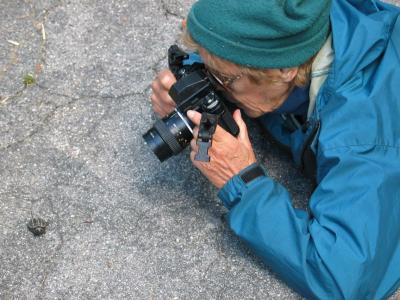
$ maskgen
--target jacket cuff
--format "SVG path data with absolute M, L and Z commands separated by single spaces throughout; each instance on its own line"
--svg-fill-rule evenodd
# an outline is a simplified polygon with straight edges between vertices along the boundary
M 237 175 L 233 176 L 220 190 L 218 193 L 218 197 L 222 200 L 223 204 L 229 209 L 236 205 L 240 200 L 244 191 L 252 185 L 252 183 L 258 180 L 263 177 L 267 176 L 266 170 L 258 163 L 254 163 L 240 171 Z

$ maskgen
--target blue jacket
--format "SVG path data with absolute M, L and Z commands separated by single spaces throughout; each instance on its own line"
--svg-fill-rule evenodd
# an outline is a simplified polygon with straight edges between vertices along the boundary
M 235 176 L 220 190 L 219 196 L 229 209 L 229 223 L 234 232 L 248 243 L 253 250 L 284 280 L 294 289 L 307 298 L 330 299 L 382 299 L 394 292 L 400 286 L 400 25 L 399 8 L 373 0 L 332 0 L 331 23 L 333 46 L 335 56 L 327 78 L 318 93 L 315 109 L 309 118 L 308 126 L 281 138 L 292 147 L 294 159 L 300 166 L 303 162 L 304 145 L 307 141 L 316 159 L 316 187 L 310 198 L 308 211 L 294 208 L 288 190 L 267 175 L 258 177 L 245 183 L 240 175 L 247 169 Z

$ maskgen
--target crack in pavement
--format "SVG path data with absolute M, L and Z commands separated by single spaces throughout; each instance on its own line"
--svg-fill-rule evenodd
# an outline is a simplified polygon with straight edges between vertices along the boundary
M 5 146 L 0 148 L 0 151 L 7 150 L 18 145 L 22 144 L 31 138 L 41 130 L 51 119 L 59 108 L 64 107 L 70 105 L 74 102 L 75 102 L 80 99 L 74 99 L 62 105 L 56 105 L 46 116 L 42 121 L 42 124 L 39 125 L 26 136 L 16 141 Z
M 151 66 L 151 69 L 156 75 L 159 71 L 159 66 L 162 62 L 168 58 L 168 55 L 164 54 L 166 55 L 164 55 L 160 58 Z
M 117 100 L 126 98 L 132 96 L 145 96 L 147 88 L 147 86 L 143 91 L 139 92 L 131 92 L 120 95 L 109 95 L 93 94 L 89 94 L 87 95 L 81 94 L 75 97 L 71 95 L 66 94 L 52 91 L 52 88 L 46 86 L 41 84 L 36 84 L 39 88 L 47 92 L 49 95 L 58 96 L 64 97 L 73 100 L 90 99 L 88 98 L 97 99 L 113 99 Z
M 41 123 L 26 136 L 4 147 L 0 148 L 0 151 L 9 149 L 16 146 L 24 143 L 45 128 L 59 109 L 70 106 L 80 100 L 90 98 L 113 99 L 122 99 L 133 96 L 145 96 L 150 88 L 150 84 L 142 92 L 131 92 L 116 96 L 114 95 L 109 96 L 97 94 L 72 96 L 54 91 L 50 88 L 40 84 L 35 84 L 39 89 L 50 95 L 69 99 L 69 101 L 60 105 L 49 104 L 54 105 L 54 106 L 51 110 L 41 121 Z M 31 4 L 31 13 L 30 17 L 39 35 L 41 34 L 39 55 L 36 59 L 37 63 L 42 65 L 40 69 L 35 71 L 35 75 L 36 82 L 43 68 L 46 64 L 47 54 L 47 41 L 45 33 L 45 23 L 50 12 L 61 5 L 54 6 L 48 9 L 43 10 L 39 15 L 36 15 L 33 7 Z M 55 248 L 53 254 L 44 262 L 45 270 L 41 284 L 41 288 L 40 292 L 43 296 L 45 292 L 46 283 L 49 275 L 54 270 L 55 258 L 64 246 L 65 240 L 63 235 L 59 228 L 56 231 L 59 238 L 59 243 Z M 27 87 L 26 85 L 22 89 L 15 93 L 0 100 L 0 107 L 7 104 L 8 101 L 22 96 Z M 54 208 L 54 203 L 50 198 L 49 205 L 52 213 L 53 213 L 59 221 L 60 217 L 58 213 Z M 152 70 L 156 73 L 156 68 L 167 56 L 163 56 L 153 65 Z M 167 14 L 183 18 L 171 12 L 166 11 Z M 104 119 L 108 114 L 106 113 L 102 115 L 101 119 Z M 32 0 L 27 2 L 32 4 Z M 97 123 L 101 123 L 100 119 Z
M 0 109 L 3 106 L 5 106 L 9 100 L 12 100 L 22 95 L 22 94 L 25 90 L 27 87 L 28 86 L 24 86 L 24 87 L 15 93 L 15 94 L 7 96 L 0 96 Z
M 181 20 L 185 19 L 185 16 L 183 16 L 175 12 L 171 11 L 168 7 L 168 6 L 165 2 L 165 0 L 160 0 L 161 7 L 164 12 L 164 14 L 166 17 L 171 16 L 177 18 Z
M 69 107 L 75 103 L 80 100 L 87 99 L 109 99 L 120 100 L 128 97 L 135 96 L 141 96 L 145 97 L 146 92 L 149 88 L 147 86 L 143 92 L 132 92 L 117 96 L 91 95 L 79 95 L 78 97 L 74 97 L 70 95 L 60 93 L 51 91 L 51 89 L 45 86 L 39 84 L 35 84 L 38 88 L 53 96 L 63 97 L 71 100 L 61 105 L 55 105 L 53 109 L 41 120 L 42 124 L 39 125 L 26 136 L 16 141 L 5 146 L 0 148 L 0 151 L 7 150 L 13 147 L 24 143 L 42 130 L 51 120 L 57 111 L 62 108 Z M 15 98 L 22 95 L 26 87 L 25 87 L 15 95 L 11 97 L 6 98 L 7 102 L 11 98 Z M 0 107 L 6 101 L 3 100 L 0 104 Z M 50 101 L 46 103 L 53 105 Z

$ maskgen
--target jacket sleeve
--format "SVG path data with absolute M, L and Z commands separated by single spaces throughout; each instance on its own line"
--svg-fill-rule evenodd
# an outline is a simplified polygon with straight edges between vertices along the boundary
M 319 172 L 325 174 L 309 200 L 309 212 L 292 207 L 290 195 L 284 187 L 267 176 L 261 176 L 245 184 L 239 175 L 234 176 L 219 192 L 219 196 L 229 209 L 229 222 L 233 231 L 248 243 L 251 248 L 263 259 L 266 264 L 294 289 L 308 298 L 329 299 L 372 299 L 384 297 L 393 292 L 400 281 L 400 217 L 400 195 L 399 188 L 400 176 L 399 149 L 387 147 L 371 146 L 361 146 L 357 149 L 344 147 L 340 149 L 325 151 L 323 158 L 319 157 Z

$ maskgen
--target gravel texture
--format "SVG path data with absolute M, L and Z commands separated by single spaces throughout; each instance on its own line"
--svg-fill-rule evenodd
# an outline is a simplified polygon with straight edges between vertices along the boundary
M 298 299 L 302 298 L 283 283 L 232 234 L 225 221 L 226 211 L 217 198 L 216 191 L 188 162 L 188 151 L 161 164 L 144 144 L 141 136 L 155 121 L 149 102 L 151 80 L 158 71 L 166 67 L 166 50 L 169 45 L 179 40 L 180 24 L 192 2 L 188 0 L 111 0 L 65 0 L 1 0 L 0 5 L 0 242 L 0 299 Z M 255 127 L 250 124 L 253 140 L 259 160 L 264 161 L 273 177 L 287 186 L 294 197 L 295 206 L 304 207 L 311 187 L 293 167 L 288 157 L 262 138 Z M 27 230 L 26 225 L 32 215 L 45 218 L 49 223 L 46 235 L 35 237 Z M 30 75 L 36 83 L 26 86 L 23 79 Z

